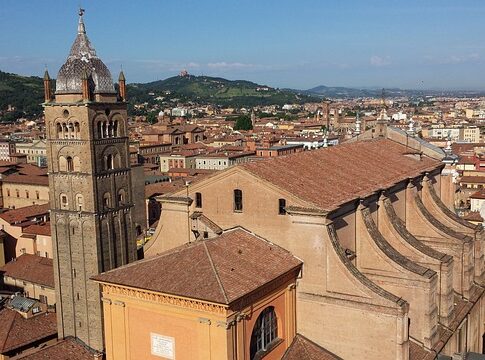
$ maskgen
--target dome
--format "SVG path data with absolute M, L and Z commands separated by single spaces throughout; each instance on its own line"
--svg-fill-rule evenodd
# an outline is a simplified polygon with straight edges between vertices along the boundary
M 57 76 L 56 83 L 56 93 L 82 93 L 82 77 L 87 75 L 90 86 L 90 90 L 94 93 L 115 93 L 115 90 L 110 72 L 104 63 L 97 57 L 96 52 L 92 46 L 86 34 L 86 33 L 81 11 L 79 20 L 77 36 L 72 46 L 70 53 L 66 61 L 62 66 Z

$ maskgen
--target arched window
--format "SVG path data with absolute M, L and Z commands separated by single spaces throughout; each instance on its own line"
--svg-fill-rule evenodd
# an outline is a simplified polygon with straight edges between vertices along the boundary
M 80 172 L 80 166 L 81 168 L 80 159 L 78 156 L 74 156 L 73 159 L 73 170 L 76 172 Z
M 75 138 L 78 139 L 80 139 L 80 126 L 79 122 L 75 122 L 74 125 Z
M 235 189 L 234 192 L 234 211 L 238 212 L 242 212 L 243 210 L 243 202 L 242 191 L 239 189 Z
M 71 172 L 74 171 L 74 165 L 73 158 L 69 156 L 66 158 L 66 162 L 67 172 Z
M 36 199 L 40 199 L 40 195 L 39 191 L 36 191 Z
M 60 197 L 60 208 L 63 209 L 68 209 L 68 198 L 66 194 L 61 194 Z
M 107 137 L 112 137 L 112 122 L 108 122 L 107 125 Z
M 119 136 L 118 129 L 119 131 L 118 127 L 118 123 L 119 124 L 118 120 L 115 120 L 113 124 L 113 135 L 114 137 L 118 137 Z
M 270 348 L 270 344 L 277 339 L 278 335 L 277 322 L 276 314 L 274 310 L 274 307 L 270 306 L 262 311 L 255 323 L 252 333 L 251 337 L 250 350 L 250 359 L 255 359 L 256 355 L 260 355 L 261 353 L 266 351 Z
M 202 194 L 200 192 L 196 192 L 195 195 L 195 207 L 198 208 L 202 208 Z
M 102 135 L 102 124 L 103 123 L 99 122 L 97 124 L 97 135 L 100 140 L 103 136 Z
M 65 124 L 67 123 L 63 123 L 62 125 L 63 133 L 64 136 L 62 136 L 66 139 L 69 138 L 69 134 L 67 125 Z
M 27 200 L 29 197 L 29 191 L 27 190 L 26 189 L 25 193 Z
M 16 196 L 17 198 L 20 197 L 20 192 L 17 188 L 16 190 Z
M 279 199 L 278 202 L 278 214 L 281 215 L 285 215 L 286 213 L 286 200 L 284 199 Z
M 114 162 L 113 155 L 109 154 L 106 157 L 106 170 L 110 170 L 114 169 Z
M 76 207 L 78 211 L 83 211 L 84 205 L 83 195 L 79 194 L 77 194 L 76 197 Z
M 103 206 L 106 208 L 110 208 L 111 206 L 111 197 L 110 192 L 109 194 L 108 192 L 103 195 Z
M 59 123 L 57 123 L 56 126 L 57 138 L 62 138 L 62 125 Z
M 124 189 L 120 189 L 118 193 L 118 205 L 122 205 L 125 204 L 126 200 L 125 196 L 125 192 Z

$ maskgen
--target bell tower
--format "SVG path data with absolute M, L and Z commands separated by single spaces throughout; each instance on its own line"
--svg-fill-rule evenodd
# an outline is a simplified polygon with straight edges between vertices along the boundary
M 97 55 L 87 36 L 81 8 L 79 15 L 78 32 L 67 59 L 58 73 L 54 98 L 46 97 L 44 108 L 46 127 L 52 237 L 54 254 L 54 264 L 58 326 L 59 337 L 75 336 L 93 349 L 104 351 L 102 309 L 99 285 L 90 280 L 92 276 L 136 260 L 136 243 L 132 215 L 132 187 L 127 127 L 127 108 L 124 92 L 121 97 L 115 90 L 109 70 Z

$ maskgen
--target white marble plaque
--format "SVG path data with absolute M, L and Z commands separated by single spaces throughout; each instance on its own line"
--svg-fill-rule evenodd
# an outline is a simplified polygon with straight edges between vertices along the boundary
M 151 333 L 151 354 L 157 356 L 162 357 L 168 359 L 175 359 L 175 339 L 172 337 L 165 336 L 154 333 Z

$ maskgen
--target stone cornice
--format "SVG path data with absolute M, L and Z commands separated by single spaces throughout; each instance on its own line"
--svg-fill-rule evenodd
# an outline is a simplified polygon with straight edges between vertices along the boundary
M 119 295 L 139 300 L 147 301 L 167 305 L 169 305 L 215 313 L 219 315 L 226 315 L 227 307 L 223 305 L 205 302 L 200 300 L 179 297 L 162 293 L 157 293 L 141 289 L 130 288 L 108 283 L 100 282 L 103 287 L 103 298 L 109 298 L 109 295 Z

